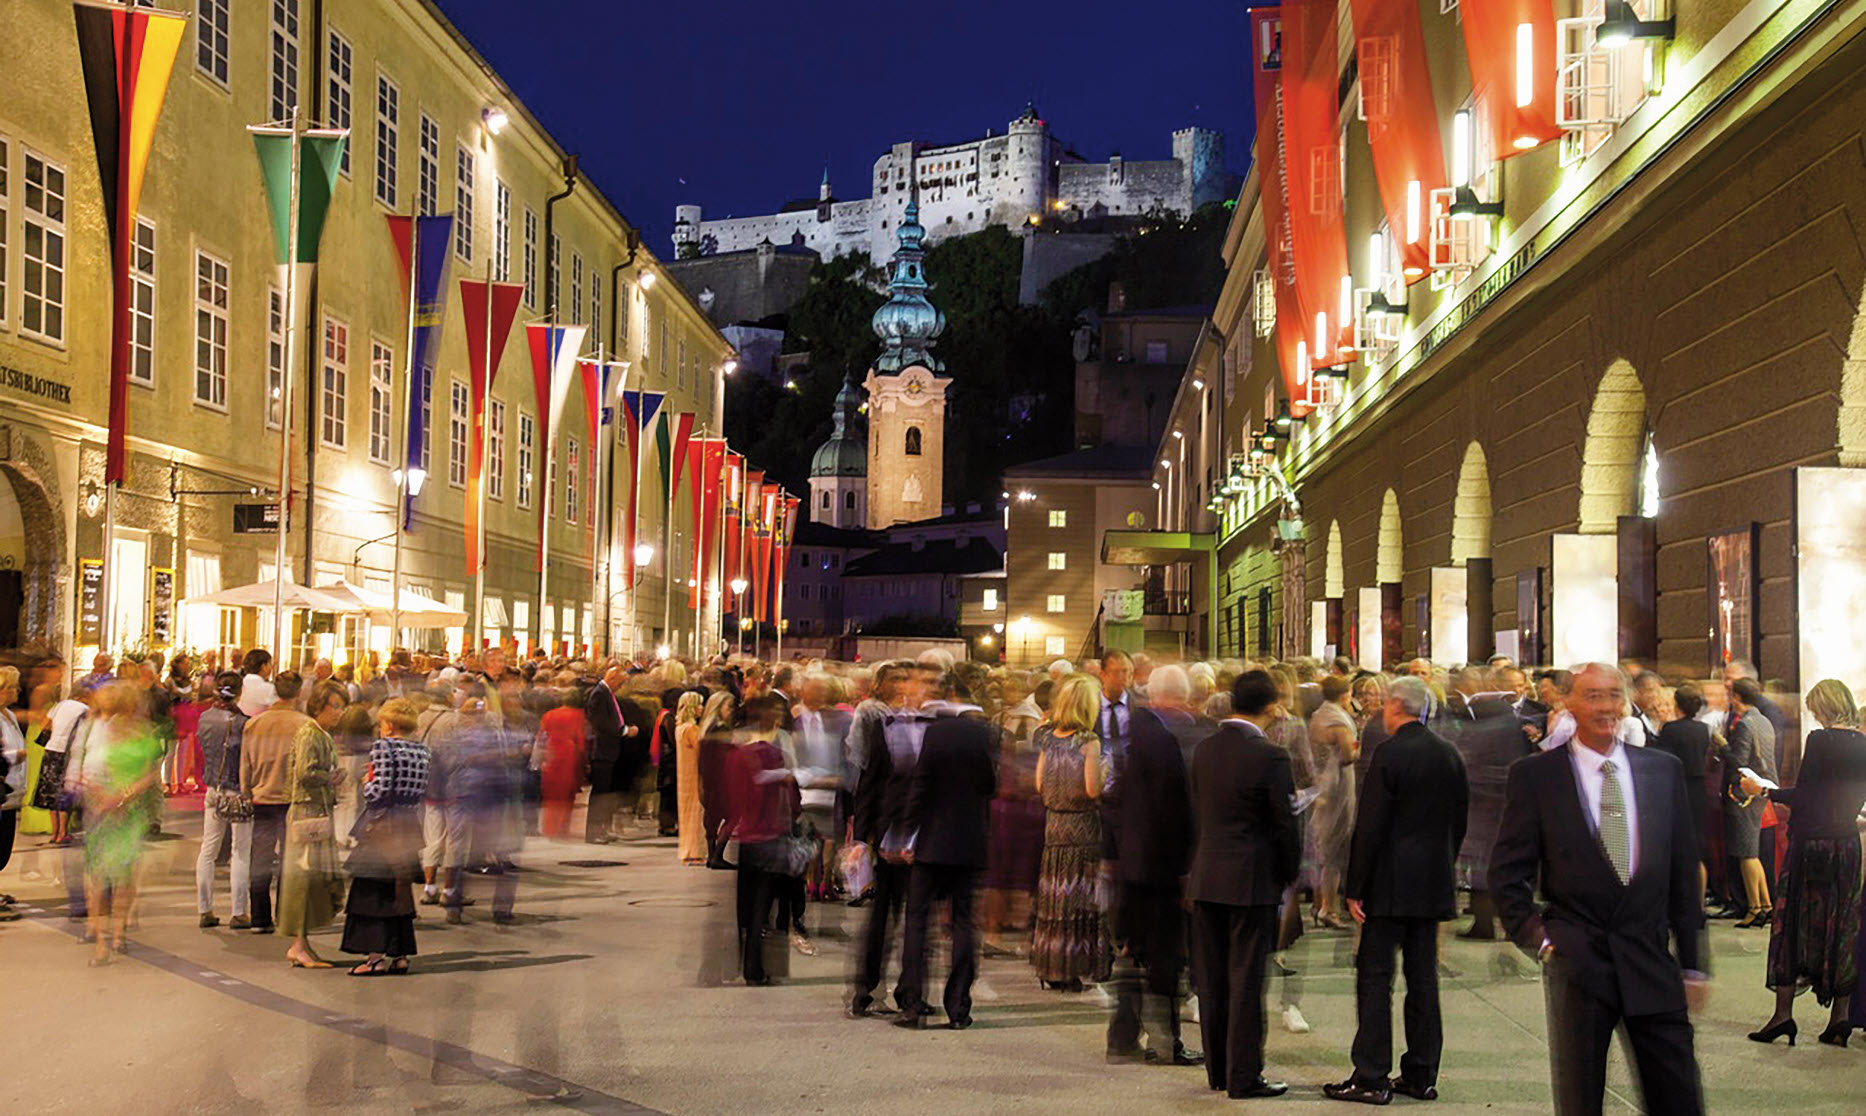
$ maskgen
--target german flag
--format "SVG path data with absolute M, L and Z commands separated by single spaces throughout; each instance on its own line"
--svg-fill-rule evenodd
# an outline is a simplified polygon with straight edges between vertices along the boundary
M 110 395 L 106 483 L 120 482 L 125 474 L 131 327 L 131 240 L 156 126 L 188 17 L 182 14 L 80 1 L 73 9 L 111 250 L 113 299 L 110 356 Z

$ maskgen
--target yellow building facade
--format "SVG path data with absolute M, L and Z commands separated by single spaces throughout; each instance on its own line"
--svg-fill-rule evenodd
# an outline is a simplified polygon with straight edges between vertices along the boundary
M 620 421 L 599 428 L 609 448 L 593 461 L 581 391 L 573 389 L 547 460 L 524 325 L 545 318 L 552 288 L 560 322 L 589 325 L 588 353 L 627 362 L 626 387 L 666 393 L 666 410 L 695 413 L 695 431 L 715 431 L 732 349 L 674 282 L 657 282 L 659 263 L 594 184 L 580 177 L 547 216 L 548 198 L 565 190 L 567 155 L 440 12 L 425 0 L 200 0 L 189 19 L 155 139 L 137 226 L 128 477 L 116 498 L 110 622 L 95 591 L 104 538 L 101 493 L 108 386 L 110 256 L 70 5 L 62 0 L 10 3 L 7 58 L 0 70 L 0 476 L 0 640 L 87 654 L 107 627 L 111 645 L 234 649 L 271 643 L 270 611 L 181 606 L 176 601 L 273 577 L 275 534 L 237 534 L 235 504 L 263 503 L 279 478 L 278 395 L 287 345 L 266 205 L 249 126 L 286 118 L 349 130 L 348 152 L 322 239 L 321 261 L 300 315 L 292 384 L 292 499 L 286 575 L 300 582 L 389 586 L 407 358 L 407 299 L 385 217 L 414 212 L 456 215 L 443 329 L 429 402 L 427 474 L 404 545 L 404 585 L 469 610 L 474 590 L 463 539 L 470 429 L 461 278 L 524 283 L 526 290 L 510 342 L 499 356 L 489 411 L 486 607 L 462 629 L 417 634 L 416 643 L 614 649 L 695 647 L 685 561 L 677 561 L 670 609 L 667 556 L 687 554 L 692 530 L 678 500 L 668 519 L 656 455 L 647 453 L 638 530 L 654 552 L 631 594 L 605 540 L 620 539 L 627 473 Z M 295 623 L 287 646 L 340 658 L 391 637 L 341 620 L 326 632 Z M 536 563 L 539 504 L 548 498 L 551 564 L 542 603 Z

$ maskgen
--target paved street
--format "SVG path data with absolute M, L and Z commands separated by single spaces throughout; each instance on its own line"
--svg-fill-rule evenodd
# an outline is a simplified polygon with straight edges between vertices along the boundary
M 419 1110 L 536 1111 L 548 1095 L 585 1112 L 862 1113 L 1222 1111 L 1232 1106 L 1205 1090 L 1201 1070 L 1103 1064 L 1104 1013 L 1087 999 L 1040 992 L 1023 961 L 986 961 L 973 1030 L 911 1033 L 840 1015 L 848 932 L 863 912 L 818 905 L 820 956 L 786 954 L 790 968 L 780 987 L 748 990 L 720 976 L 731 971 L 731 876 L 677 866 L 669 840 L 641 839 L 605 848 L 531 841 L 515 929 L 494 929 L 480 904 L 467 927 L 443 926 L 436 908 L 423 908 L 420 957 L 410 978 L 364 980 L 287 968 L 280 939 L 197 929 L 192 901 L 193 815 L 170 819 L 184 837 L 151 846 L 141 927 L 127 959 L 93 970 L 63 914 L 58 855 L 25 837 L 0 886 L 42 912 L 0 928 L 8 1000 L 19 1013 L 8 1106 L 14 1111 L 286 1112 L 338 1106 L 363 1113 Z M 1713 935 L 1719 991 L 1698 1033 L 1712 1111 L 1857 1114 L 1866 1091 L 1866 1049 L 1835 1050 L 1813 1043 L 1817 1011 L 1804 1000 L 1802 1046 L 1758 1048 L 1743 1033 L 1768 1014 L 1760 978 L 1766 935 L 1718 925 Z M 1437 1112 L 1545 1112 L 1548 1107 L 1540 985 L 1522 977 L 1508 948 L 1450 941 L 1444 958 L 1459 973 L 1445 982 L 1447 1051 Z M 1352 987 L 1345 934 L 1312 932 L 1291 952 L 1312 1034 L 1271 1033 L 1270 1071 L 1293 1084 L 1289 1099 L 1248 1103 L 1250 1110 L 1344 1111 L 1319 1097 L 1319 1084 L 1345 1076 L 1352 1029 Z M 1616 1057 L 1609 1110 L 1633 1111 L 1626 1070 Z M 313 939 L 326 958 L 338 958 L 335 928 Z M 565 861 L 601 859 L 627 866 L 572 867 Z

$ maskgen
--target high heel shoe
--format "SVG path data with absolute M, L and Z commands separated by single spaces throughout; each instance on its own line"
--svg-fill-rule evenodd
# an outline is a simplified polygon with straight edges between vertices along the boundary
M 1827 1027 L 1817 1038 L 1820 1043 L 1844 1048 L 1848 1046 L 1848 1042 L 1853 1027 L 1849 1024 L 1844 1023 Z
M 1796 1021 L 1791 1018 L 1749 1033 L 1749 1040 L 1766 1044 L 1771 1043 L 1777 1038 L 1786 1035 L 1790 1047 L 1795 1045 L 1798 1032 Z
M 1772 911 L 1768 909 L 1761 909 L 1752 912 L 1744 919 L 1735 923 L 1735 928 L 1760 928 L 1768 926 L 1772 917 Z

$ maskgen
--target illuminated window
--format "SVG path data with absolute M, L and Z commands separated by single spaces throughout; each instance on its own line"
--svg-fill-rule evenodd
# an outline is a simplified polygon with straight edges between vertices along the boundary
M 519 508 L 531 508 L 533 481 L 535 429 L 535 420 L 531 414 L 521 411 L 518 417 L 517 477 L 517 501 Z
M 468 463 L 470 389 L 462 380 L 449 380 L 450 394 L 448 442 L 448 477 L 450 485 L 463 488 L 467 480 Z
M 380 341 L 371 341 L 369 411 L 369 457 L 374 462 L 386 465 L 391 463 L 393 408 L 392 400 L 393 349 Z
M 1060 656 L 1066 654 L 1065 639 L 1061 636 L 1054 635 L 1045 637 L 1045 656 Z
M 578 477 L 581 460 L 579 441 L 572 438 L 567 440 L 564 507 L 566 522 L 573 524 L 578 523 Z
M 999 609 L 999 591 L 995 588 L 985 588 L 982 594 L 981 611 L 994 612 Z
M 493 235 L 493 279 L 502 282 L 509 280 L 509 272 L 511 208 L 511 191 L 503 181 L 495 180 L 495 201 Z
M 375 169 L 374 195 L 377 201 L 393 210 L 397 204 L 397 184 L 399 113 L 399 88 L 386 75 L 378 74 L 377 87 Z
M 523 264 L 524 302 L 529 307 L 535 307 L 536 303 L 535 293 L 537 273 L 537 250 L 538 232 L 536 212 L 528 206 L 524 209 Z
M 132 382 L 153 387 L 154 379 L 153 347 L 155 291 L 155 228 L 149 221 L 139 218 L 136 223 L 132 254 L 131 280 L 132 284 L 130 353 L 129 377 Z M 0 237 L 0 270 L 5 267 L 4 240 Z M 5 173 L 4 159 L 0 159 L 0 177 Z
M 195 309 L 195 401 L 219 409 L 226 409 L 228 336 L 229 264 L 197 249 L 197 271 Z
M 1046 602 L 1046 610 L 1051 613 L 1060 613 L 1066 611 L 1066 599 L 1064 594 L 1048 594 Z
M 275 286 L 268 289 L 267 347 L 266 424 L 269 429 L 277 429 L 281 423 L 282 390 L 285 361 L 285 329 L 284 296 L 281 289 Z
M 338 320 L 327 317 L 324 324 L 320 393 L 320 437 L 323 444 L 341 450 L 346 444 L 348 337 L 348 325 Z
M 1067 514 L 1066 510 L 1057 509 L 1049 510 L 1048 517 L 1048 526 L 1052 528 L 1065 528 L 1067 525 Z
M 454 234 L 454 251 L 463 263 L 471 263 L 473 248 L 476 160 L 471 151 L 463 145 L 457 148 L 456 167 L 456 194 L 453 226 Z
M 1064 570 L 1066 567 L 1066 554 L 1063 552 L 1050 552 L 1048 555 L 1048 563 L 1047 568 L 1053 571 Z

